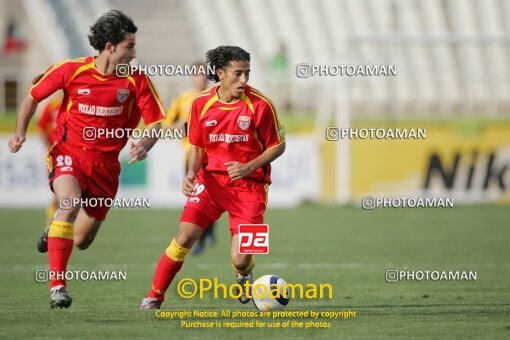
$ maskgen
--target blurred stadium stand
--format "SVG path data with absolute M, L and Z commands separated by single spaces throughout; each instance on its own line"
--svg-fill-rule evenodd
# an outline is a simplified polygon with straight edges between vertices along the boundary
M 94 54 L 88 43 L 87 35 L 90 25 L 107 10 L 117 8 L 133 17 L 138 28 L 137 49 L 139 64 L 188 65 L 204 58 L 205 51 L 220 45 L 240 45 L 252 53 L 251 84 L 266 93 L 276 102 L 289 133 L 289 149 L 274 167 L 275 183 L 272 187 L 272 201 L 286 205 L 293 205 L 305 200 L 342 203 L 352 202 L 364 195 L 452 195 L 460 202 L 510 201 L 506 184 L 510 179 L 505 170 L 510 164 L 509 130 L 510 104 L 510 1 L 506 0 L 222 0 L 80 0 L 0 0 L 0 27 L 4 29 L 0 66 L 0 119 L 7 111 L 12 115 L 28 90 L 33 77 L 61 59 Z M 417 122 L 430 130 L 426 141 L 379 141 L 343 140 L 333 143 L 326 143 L 325 128 L 332 124 L 339 126 L 378 126 L 405 127 L 416 126 Z M 300 63 L 323 65 L 397 65 L 397 76 L 381 77 L 296 77 L 296 66 Z M 151 183 L 153 176 L 146 176 L 151 197 L 160 197 L 159 203 L 165 204 L 179 192 L 179 174 L 160 174 L 158 178 L 168 178 L 168 184 Z M 158 76 L 154 78 L 166 108 L 174 96 L 189 87 L 189 78 Z M 2 182 L 6 188 L 26 189 L 16 182 L 16 175 L 29 165 L 40 164 L 36 157 L 24 152 L 24 162 L 6 157 L 5 166 L 13 176 Z M 153 167 L 165 171 L 181 160 L 152 158 Z M 309 134 L 292 135 L 292 125 L 302 120 Z M 45 195 L 47 183 L 40 179 L 41 197 Z M 37 155 L 38 144 L 30 151 Z M 25 187 L 34 187 L 28 180 Z M 166 156 L 170 151 L 161 149 Z
M 2 28 L 14 17 L 30 46 L 22 55 L 15 58 L 3 58 L 0 64 L 1 92 L 0 111 L 5 111 L 5 81 L 15 79 L 24 93 L 31 78 L 56 60 L 93 53 L 86 38 L 88 28 L 99 15 L 112 8 L 121 9 L 133 17 L 139 28 L 138 41 L 139 61 L 145 64 L 176 64 L 191 63 L 203 57 L 205 50 L 223 44 L 238 44 L 253 54 L 253 83 L 263 90 L 271 91 L 270 60 L 283 42 L 287 48 L 290 68 L 288 78 L 294 108 L 316 112 L 320 101 L 331 101 L 330 112 L 336 106 L 333 98 L 338 91 L 347 91 L 350 108 L 356 117 L 454 117 L 460 115 L 481 115 L 495 117 L 508 114 L 510 103 L 509 91 L 510 83 L 509 62 L 510 2 L 498 0 L 349 0 L 296 1 L 200 0 L 150 0 L 142 2 L 133 0 L 30 0 L 10 1 L 2 0 L 0 6 Z M 398 64 L 398 77 L 365 77 L 326 80 L 322 77 L 300 79 L 296 77 L 294 67 L 298 63 L 331 64 Z M 185 79 L 160 77 L 156 80 L 167 105 L 168 99 L 187 86 Z

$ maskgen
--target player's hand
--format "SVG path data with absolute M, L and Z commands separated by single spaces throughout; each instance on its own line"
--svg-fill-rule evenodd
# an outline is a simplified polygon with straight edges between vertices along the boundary
M 190 196 L 194 191 L 194 184 L 196 177 L 195 175 L 187 175 L 184 180 L 182 186 L 182 191 L 185 196 Z
M 144 160 L 147 156 L 147 151 L 140 143 L 136 144 L 132 141 L 131 142 L 131 149 L 129 154 L 131 158 L 129 164 L 133 164 L 134 162 Z
M 11 153 L 14 153 L 18 152 L 22 145 L 25 141 L 26 139 L 24 135 L 19 135 L 17 134 L 12 137 L 11 138 L 8 143 L 8 146 Z
M 227 170 L 229 175 L 232 180 L 236 180 L 241 179 L 247 176 L 251 173 L 252 173 L 254 169 L 252 169 L 249 165 L 234 161 L 230 161 L 230 162 L 223 163 L 227 166 Z

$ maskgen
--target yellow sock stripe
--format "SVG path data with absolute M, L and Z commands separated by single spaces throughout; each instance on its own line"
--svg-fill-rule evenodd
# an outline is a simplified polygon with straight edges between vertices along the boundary
M 190 249 L 182 247 L 173 239 L 171 242 L 170 246 L 165 251 L 167 256 L 173 260 L 179 262 L 183 262 L 185 257 L 188 253 Z
M 232 262 L 232 265 L 235 271 L 240 274 L 245 275 L 249 274 L 255 266 L 254 256 L 252 255 L 250 260 L 250 264 L 246 268 L 241 270 L 236 268 L 234 264 Z
M 52 237 L 63 238 L 72 240 L 74 235 L 73 231 L 74 227 L 74 223 L 59 221 L 53 221 L 50 226 L 48 234 L 48 237 Z

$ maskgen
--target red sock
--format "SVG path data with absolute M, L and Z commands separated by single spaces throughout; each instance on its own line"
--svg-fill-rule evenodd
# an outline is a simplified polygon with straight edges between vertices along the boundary
M 176 261 L 172 259 L 167 256 L 166 252 L 164 252 L 157 266 L 155 275 L 153 281 L 152 286 L 152 290 L 148 293 L 147 297 L 157 298 L 160 301 L 164 301 L 164 296 L 165 292 L 171 283 L 175 276 L 181 268 L 183 264 L 183 261 Z
M 65 277 L 65 273 L 67 266 L 73 247 L 73 241 L 72 237 L 73 233 L 73 224 L 68 222 L 52 221 L 48 235 L 48 252 L 50 276 L 50 288 L 60 285 L 66 286 Z
M 177 273 L 181 269 L 185 257 L 190 250 L 181 246 L 173 239 L 168 247 L 163 254 L 158 264 L 152 285 L 152 289 L 147 296 L 158 299 L 160 301 L 164 301 L 164 294 Z

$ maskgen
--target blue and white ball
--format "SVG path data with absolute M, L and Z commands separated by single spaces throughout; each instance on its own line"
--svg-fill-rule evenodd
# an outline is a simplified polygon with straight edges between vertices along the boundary
M 253 282 L 252 291 L 252 299 L 256 308 L 261 311 L 267 311 L 282 310 L 288 305 L 290 297 L 290 289 L 284 279 L 275 275 L 264 275 Z

